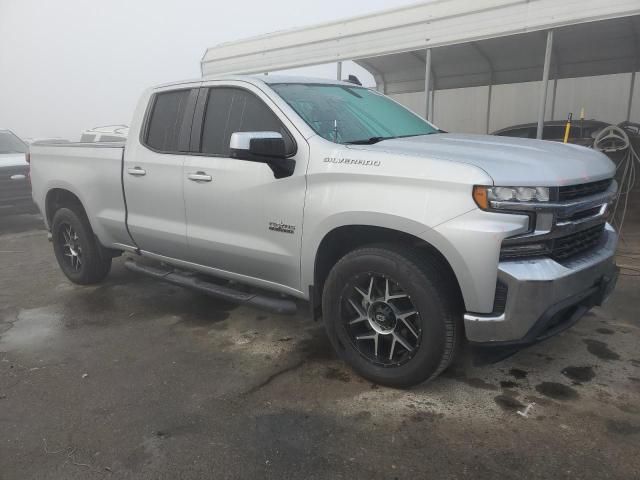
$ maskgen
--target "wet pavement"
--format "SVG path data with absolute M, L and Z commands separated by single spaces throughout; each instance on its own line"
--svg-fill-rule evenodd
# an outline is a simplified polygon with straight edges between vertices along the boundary
M 629 229 L 619 262 L 628 266 L 611 301 L 603 308 L 595 309 L 570 331 L 494 365 L 476 366 L 465 356 L 436 381 L 407 391 L 387 389 L 362 380 L 334 356 L 321 325 L 310 320 L 304 310 L 296 317 L 277 316 L 223 302 L 130 273 L 119 258 L 105 284 L 93 287 L 72 286 L 59 270 L 39 218 L 33 215 L 0 221 L 0 479 L 186 478 L 467 478 L 474 479 L 595 478 L 640 479 L 640 278 L 640 236 Z

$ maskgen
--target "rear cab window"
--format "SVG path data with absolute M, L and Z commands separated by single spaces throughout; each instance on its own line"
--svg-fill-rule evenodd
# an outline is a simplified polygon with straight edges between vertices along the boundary
M 151 149 L 161 153 L 183 153 L 188 151 L 189 139 L 193 109 L 198 89 L 184 89 L 157 93 L 151 98 L 152 105 L 147 121 L 144 144 Z

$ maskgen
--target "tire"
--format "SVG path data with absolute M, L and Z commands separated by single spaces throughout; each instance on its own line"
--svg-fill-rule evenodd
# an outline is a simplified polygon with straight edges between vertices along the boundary
M 338 261 L 329 274 L 324 286 L 322 304 L 325 327 L 329 338 L 337 353 L 361 376 L 375 383 L 396 388 L 407 388 L 434 378 L 447 368 L 453 360 L 462 332 L 462 305 L 455 280 L 445 273 L 447 267 L 437 257 L 411 247 L 393 244 L 364 247 L 354 250 Z
M 101 246 L 95 236 L 85 214 L 78 208 L 61 208 L 55 212 L 52 222 L 52 240 L 55 256 L 64 274 L 74 283 L 84 285 L 99 283 L 108 275 L 111 267 L 112 257 L 107 249 Z

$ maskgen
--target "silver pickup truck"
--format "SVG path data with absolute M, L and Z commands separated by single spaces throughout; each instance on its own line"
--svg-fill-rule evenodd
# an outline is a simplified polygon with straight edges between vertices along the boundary
M 126 252 L 130 269 L 220 297 L 282 313 L 294 312 L 299 299 L 309 301 L 312 318 L 322 318 L 334 349 L 361 375 L 380 384 L 405 387 L 433 378 L 447 367 L 464 339 L 475 345 L 512 348 L 532 344 L 571 326 L 592 306 L 601 304 L 612 290 L 618 273 L 613 259 L 618 236 L 606 220 L 617 189 L 612 162 L 602 154 L 586 148 L 543 141 L 445 133 L 382 94 L 350 83 L 277 76 L 252 77 L 238 76 L 177 83 L 147 90 L 138 104 L 126 144 L 34 145 L 31 155 L 33 194 L 51 233 L 55 255 L 66 277 L 78 284 L 98 283 L 108 274 L 112 258 Z

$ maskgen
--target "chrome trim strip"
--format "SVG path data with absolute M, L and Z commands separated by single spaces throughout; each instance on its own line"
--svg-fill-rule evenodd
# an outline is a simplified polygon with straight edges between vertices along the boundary
M 498 316 L 484 315 L 479 314 L 465 313 L 463 317 L 465 321 L 472 322 L 482 321 L 491 322 L 500 322 L 505 321 L 506 318 L 504 313 Z
M 608 202 L 601 205 L 597 214 L 586 217 L 576 220 L 572 220 L 560 221 L 556 222 L 556 226 L 560 227 L 573 224 L 574 225 L 578 225 L 597 218 L 604 218 L 607 211 Z M 590 209 L 585 209 L 588 210 Z
M 613 180 L 607 191 L 594 195 L 583 197 L 578 200 L 573 200 L 565 202 L 524 202 L 502 201 L 490 201 L 492 209 L 526 212 L 539 212 L 552 211 L 562 217 L 569 217 L 578 212 L 604 204 L 609 203 L 615 197 L 617 190 L 617 182 Z
M 589 228 L 604 224 L 606 219 L 606 215 L 597 215 L 599 216 L 590 217 L 579 222 L 562 224 L 558 224 L 551 230 L 547 232 L 543 232 L 536 230 L 519 236 L 506 238 L 502 243 L 503 246 L 513 246 L 534 241 L 539 242 L 563 237 L 589 229 Z
M 536 202 L 491 202 L 492 206 L 497 205 L 499 210 L 510 212 L 535 213 L 535 225 L 530 232 L 505 239 L 502 245 L 510 246 L 537 241 L 541 242 L 570 235 L 590 228 L 605 223 L 608 217 L 608 207 L 614 199 L 617 193 L 617 182 L 613 179 L 611 184 L 605 192 L 565 202 L 550 202 L 546 203 Z M 569 220 L 574 214 L 599 207 L 597 214 L 574 220 Z

